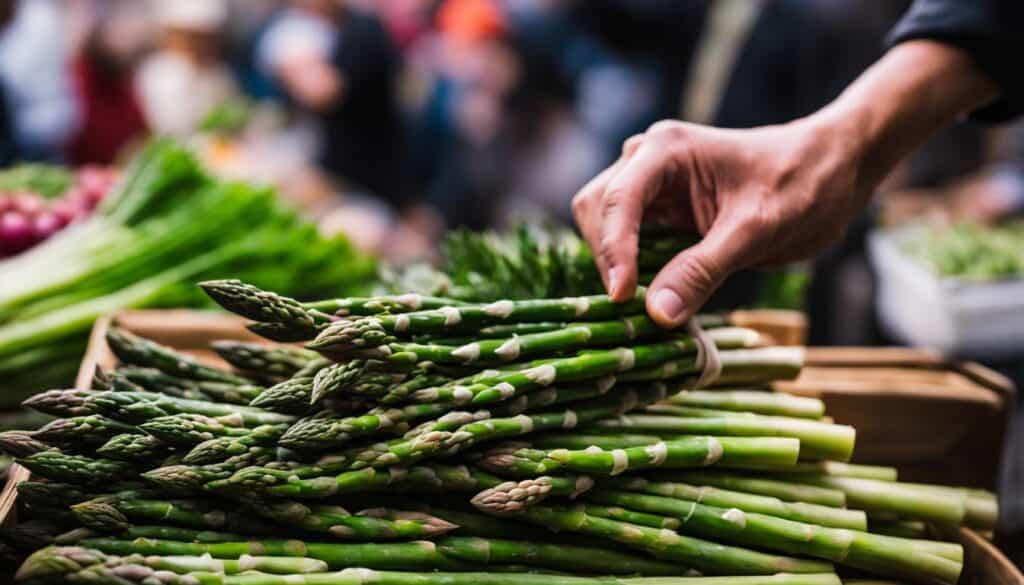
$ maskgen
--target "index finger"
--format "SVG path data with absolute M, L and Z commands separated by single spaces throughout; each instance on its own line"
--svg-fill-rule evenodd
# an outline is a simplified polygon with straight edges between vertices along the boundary
M 639 229 L 645 210 L 664 185 L 666 159 L 662 149 L 657 148 L 652 141 L 646 140 L 608 183 L 602 200 L 599 245 L 598 253 L 606 265 L 609 273 L 609 294 L 613 300 L 620 301 L 633 297 L 638 278 L 637 258 L 639 239 Z

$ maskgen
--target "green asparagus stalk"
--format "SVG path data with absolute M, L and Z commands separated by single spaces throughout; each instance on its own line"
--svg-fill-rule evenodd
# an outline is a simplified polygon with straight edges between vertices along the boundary
M 141 478 L 171 494 L 190 495 L 201 493 L 205 484 L 228 477 L 242 469 L 264 465 L 272 461 L 275 457 L 270 451 L 261 447 L 252 447 L 246 453 L 233 456 L 221 463 L 200 466 L 179 464 L 168 465 L 147 471 L 141 474 Z
M 385 314 L 357 319 L 341 319 L 331 324 L 320 336 L 330 336 L 330 345 L 335 352 L 347 349 L 370 348 L 414 335 L 441 333 L 468 329 L 477 330 L 483 326 L 505 323 L 548 321 L 603 321 L 642 314 L 644 290 L 640 289 L 634 298 L 624 303 L 614 303 L 605 295 L 559 299 L 540 299 L 520 301 L 500 301 L 484 305 L 468 305 L 390 315 Z M 322 347 L 328 347 L 326 339 Z
M 371 542 L 386 540 L 403 540 L 430 539 L 454 530 L 457 526 L 444 520 L 421 512 L 368 509 L 354 515 L 339 506 L 325 505 L 310 505 L 288 500 L 249 501 L 250 506 L 260 515 L 288 526 L 299 528 L 307 532 L 325 533 L 335 538 Z
M 591 351 L 571 357 L 548 360 L 539 365 L 522 370 L 512 371 L 487 371 L 466 380 L 439 387 L 418 390 L 410 394 L 394 393 L 384 397 L 384 402 L 410 399 L 415 402 L 453 402 L 457 404 L 487 404 L 512 398 L 521 393 L 557 383 L 585 380 L 638 368 L 649 368 L 670 359 L 695 354 L 697 347 L 693 339 L 684 337 L 672 341 L 607 350 Z M 718 348 L 734 347 L 756 342 L 757 334 L 749 330 L 728 328 L 712 331 L 711 335 Z M 695 361 L 690 371 L 694 372 Z
M 53 447 L 35 437 L 35 433 L 31 431 L 24 431 L 14 430 L 9 431 L 0 432 L 0 451 L 13 457 L 20 458 L 24 458 L 36 453 L 48 450 Z
M 124 388 L 131 387 L 151 392 L 168 394 L 176 397 L 194 399 L 203 399 L 207 397 L 200 389 L 198 381 L 169 375 L 157 369 L 134 366 L 123 366 L 108 374 L 105 381 L 94 382 L 93 389 L 112 389 L 116 386 Z
M 268 557 L 248 555 L 237 559 L 217 559 L 207 556 L 157 556 L 131 555 L 120 557 L 105 554 L 99 551 L 76 546 L 42 548 L 26 560 L 16 577 L 18 582 L 51 582 L 130 583 L 193 584 L 222 582 L 223 576 L 252 571 L 284 575 L 298 575 L 310 573 L 323 573 L 327 571 L 326 562 L 298 557 Z M 210 580 L 196 576 L 203 573 L 207 573 Z
M 457 364 L 492 363 L 507 363 L 531 356 L 558 351 L 570 351 L 591 347 L 605 346 L 653 337 L 664 333 L 660 327 L 644 314 L 615 321 L 605 321 L 572 323 L 560 330 L 530 334 L 503 339 L 485 339 L 457 347 L 396 341 L 371 345 L 352 346 L 340 329 L 344 322 L 340 322 L 329 325 L 307 347 L 330 356 L 350 356 L 356 348 L 361 356 L 383 359 L 387 359 L 394 354 L 406 354 L 414 357 L 415 361 Z
M 763 514 L 800 522 L 835 528 L 845 528 L 863 531 L 867 529 L 867 517 L 863 511 L 796 502 L 785 502 L 777 498 L 728 490 L 706 486 L 699 486 L 676 482 L 660 482 L 638 477 L 622 477 L 603 480 L 601 486 L 613 489 L 644 493 L 659 496 L 691 501 L 724 508 L 735 508 L 748 512 Z
M 892 514 L 909 519 L 919 519 L 961 525 L 966 517 L 966 500 L 958 494 L 921 488 L 896 482 L 851 477 L 821 476 L 794 474 L 785 478 L 791 481 L 838 490 L 845 492 L 848 505 L 868 512 L 869 517 L 874 514 Z
M 46 507 L 63 507 L 89 499 L 92 494 L 73 484 L 50 481 L 22 481 L 17 484 L 18 499 L 31 507 L 37 506 Z
M 113 437 L 120 434 L 135 434 L 139 432 L 135 426 L 128 424 L 99 415 L 84 416 L 56 419 L 46 424 L 34 434 L 34 438 L 55 445 L 71 445 L 80 447 L 94 445 L 101 445 Z
M 443 554 L 463 561 L 484 565 L 524 563 L 536 566 L 567 569 L 583 573 L 614 574 L 668 575 L 685 573 L 685 569 L 673 564 L 605 549 L 578 546 L 562 543 L 521 542 L 505 540 L 452 536 L 442 540 L 437 544 Z
M 93 414 L 102 414 L 125 422 L 140 423 L 162 416 L 183 413 L 201 414 L 212 417 L 236 417 L 243 424 L 257 425 L 293 422 L 294 417 L 245 406 L 184 399 L 147 392 L 90 391 L 74 390 L 52 390 L 34 396 L 23 403 L 27 407 L 56 416 L 79 416 Z
M 629 432 L 664 434 L 707 434 L 719 436 L 767 436 L 792 437 L 800 440 L 800 453 L 802 457 L 813 459 L 830 459 L 846 461 L 852 456 L 856 431 L 852 426 L 831 424 L 796 418 L 758 415 L 709 418 L 647 414 L 632 414 L 616 418 L 597 421 L 581 429 L 583 432 L 594 431 L 606 433 Z
M 610 490 L 596 489 L 585 495 L 589 501 L 674 518 L 680 521 L 679 530 L 699 536 L 715 538 L 742 545 L 766 548 L 792 554 L 811 556 L 871 571 L 883 571 L 886 575 L 909 578 L 923 582 L 956 583 L 962 567 L 960 562 L 940 556 L 935 552 L 960 548 L 955 544 L 905 540 L 844 529 L 828 528 L 730 508 L 721 508 L 679 499 Z
M 96 450 L 96 454 L 106 458 L 138 464 L 143 464 L 154 461 L 159 461 L 161 457 L 174 452 L 174 448 L 168 445 L 156 437 L 146 434 L 125 433 L 114 436 Z
M 498 514 L 505 514 L 517 512 L 542 501 L 552 494 L 552 487 L 553 479 L 550 475 L 516 481 L 504 482 L 480 492 L 472 498 L 471 503 L 479 509 Z M 593 487 L 593 480 L 586 476 L 579 476 L 577 478 L 589 480 L 576 485 L 576 489 L 569 497 L 573 498 Z
M 897 481 L 897 469 L 893 467 L 857 464 L 833 461 L 815 461 L 811 462 L 800 462 L 792 466 L 752 465 L 737 466 L 737 468 L 768 475 L 791 475 L 795 474 L 816 476 L 820 475 L 869 479 L 892 482 Z
M 535 505 L 525 509 L 513 517 L 546 527 L 551 530 L 586 534 L 606 539 L 647 552 L 662 560 L 677 562 L 705 573 L 732 575 L 774 574 L 779 572 L 796 573 L 821 573 L 831 571 L 831 565 L 823 562 L 767 554 L 715 543 L 682 535 L 666 528 L 653 528 L 594 516 L 585 512 L 583 507 L 555 507 L 544 505 Z
M 139 425 L 140 429 L 166 443 L 182 447 L 191 447 L 200 443 L 219 437 L 238 437 L 245 436 L 251 431 L 242 426 L 243 422 L 240 417 L 229 415 L 214 417 L 192 413 L 181 413 L 151 419 Z
M 210 542 L 180 542 L 151 539 L 123 540 L 93 538 L 82 541 L 79 546 L 97 549 L 109 554 L 158 556 L 179 555 L 199 556 L 208 554 L 217 559 L 239 559 L 247 555 L 273 555 L 277 557 L 296 557 L 319 560 L 327 563 L 330 569 L 340 569 L 354 566 L 381 569 L 417 571 L 446 570 L 464 570 L 474 567 L 488 567 L 498 564 L 522 564 L 540 568 L 569 569 L 586 574 L 624 574 L 669 575 L 686 574 L 687 568 L 672 562 L 660 561 L 607 549 L 558 544 L 447 536 L 433 542 L 387 543 L 368 544 L 356 543 L 321 543 L 296 541 Z M 690 578 L 679 585 L 756 585 L 760 582 L 749 579 L 737 581 L 694 581 Z M 819 568 L 822 575 L 828 565 L 806 561 L 796 561 L 797 568 Z M 773 585 L 806 585 L 802 581 L 789 582 L 772 575 L 766 583 Z M 638 580 L 637 585 L 675 585 L 675 581 L 649 580 Z M 838 585 L 838 579 L 830 574 L 831 581 L 808 581 L 807 585 Z M 482 574 L 462 573 L 478 580 Z M 465 583 L 488 583 L 492 581 L 469 580 Z M 534 576 L 550 578 L 549 574 Z M 810 579 L 812 574 L 803 574 Z
M 818 419 L 824 415 L 825 405 L 820 399 L 792 395 L 778 392 L 750 390 L 686 390 L 670 397 L 669 402 L 676 405 L 691 407 L 710 408 L 733 411 L 755 412 L 759 414 Z
M 593 406 L 576 410 L 569 409 L 558 412 L 516 416 L 502 419 L 490 419 L 477 423 L 470 423 L 454 431 L 432 431 L 414 437 L 345 451 L 344 456 L 351 462 L 348 468 L 379 467 L 399 464 L 404 465 L 441 454 L 451 455 L 485 441 L 517 436 L 536 431 L 557 428 L 573 428 L 578 424 L 617 414 L 664 398 L 668 388 L 663 384 L 657 383 L 643 387 L 626 388 L 596 401 Z
M 763 437 L 754 438 L 691 436 L 675 440 L 662 442 L 644 447 L 608 450 L 597 448 L 571 451 L 564 449 L 557 449 L 547 453 L 547 458 L 553 462 L 552 468 L 604 475 L 616 475 L 629 471 L 652 468 L 704 467 L 712 465 L 722 465 L 750 463 L 770 463 L 780 465 L 795 463 L 800 447 L 799 440 L 791 438 Z
M 27 468 L 34 474 L 50 480 L 78 484 L 96 484 L 111 483 L 130 478 L 137 474 L 138 469 L 136 465 L 122 461 L 107 459 L 96 459 L 84 456 L 67 454 L 54 450 L 40 452 L 18 459 L 18 463 Z
M 243 283 L 237 280 L 218 280 L 198 283 L 200 287 L 216 302 L 229 311 L 259 322 L 279 324 L 294 331 L 296 335 L 305 334 L 312 339 L 318 326 L 330 322 L 330 316 L 315 309 L 308 309 L 293 299 Z
M 278 440 L 288 427 L 288 425 L 278 424 L 280 425 L 264 425 L 254 428 L 247 434 L 239 436 L 227 436 L 210 439 L 193 447 L 182 459 L 182 463 L 190 465 L 202 465 L 222 462 L 235 455 L 246 453 L 251 447 L 272 447 L 276 445 Z
M 283 379 L 290 377 L 317 356 L 314 352 L 286 345 L 269 345 L 258 343 L 230 340 L 219 340 L 211 343 L 211 348 L 223 359 L 236 368 L 244 372 L 258 372 L 263 376 L 277 377 Z
M 448 405 L 427 403 L 410 405 L 398 408 L 376 407 L 359 416 L 341 417 L 309 417 L 294 424 L 281 438 L 281 445 L 292 449 L 315 452 L 343 445 L 353 438 L 368 436 L 422 419 L 440 416 L 451 409 Z
M 286 414 L 301 415 L 311 410 L 313 383 L 314 378 L 310 376 L 290 378 L 267 389 L 254 398 L 250 403 L 252 407 L 265 409 L 269 411 Z
M 236 416 L 246 425 L 276 424 L 294 422 L 294 417 L 261 409 L 256 407 L 188 400 L 139 392 L 111 392 L 98 392 L 89 399 L 99 411 L 112 417 L 131 422 L 140 423 L 170 414 L 191 413 L 213 417 Z
M 108 329 L 106 340 L 109 347 L 120 360 L 126 363 L 139 366 L 155 368 L 168 374 L 189 379 L 240 384 L 249 384 L 249 380 L 217 368 L 206 365 L 189 356 L 177 352 L 170 348 L 142 338 L 116 327 Z
M 774 497 L 787 502 L 801 502 L 832 507 L 844 507 L 846 503 L 845 493 L 840 490 L 784 481 L 765 477 L 747 476 L 724 472 L 705 470 L 671 470 L 656 472 L 647 476 L 654 481 L 691 483 L 695 485 L 715 487 L 728 490 Z

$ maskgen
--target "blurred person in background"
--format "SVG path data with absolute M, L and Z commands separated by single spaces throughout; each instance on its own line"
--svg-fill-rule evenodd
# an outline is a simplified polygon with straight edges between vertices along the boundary
M 90 13 L 86 15 L 84 38 L 72 61 L 73 82 L 80 117 L 68 147 L 68 162 L 77 165 L 92 163 L 109 164 L 130 145 L 141 138 L 148 130 L 136 88 L 135 69 L 148 45 L 151 29 L 149 16 L 142 5 L 132 0 L 101 0 L 90 4 Z
M 10 112 L 19 159 L 28 160 L 60 161 L 67 140 L 74 128 L 77 115 L 69 72 L 66 64 L 68 49 L 64 44 L 65 32 L 61 0 L 22 0 L 13 3 L 13 18 L 0 34 L 0 75 L 3 79 L 6 105 Z
M 437 31 L 428 46 L 429 70 L 420 72 L 426 76 L 426 96 L 415 118 L 414 142 L 419 180 L 426 190 L 428 201 L 437 208 L 450 227 L 463 226 L 482 228 L 491 224 L 498 199 L 504 188 L 502 177 L 511 164 L 506 133 L 511 123 L 508 100 L 521 81 L 522 73 L 518 56 L 508 42 L 504 15 L 492 0 L 446 0 L 439 5 L 434 18 Z
M 184 138 L 193 134 L 206 114 L 215 106 L 237 94 L 237 89 L 230 71 L 222 57 L 224 29 L 228 15 L 225 0 L 175 0 L 152 2 L 152 7 L 161 32 L 160 47 L 143 61 L 138 72 L 138 88 L 147 124 L 154 133 Z
M 291 102 L 316 122 L 322 138 L 320 161 L 323 168 L 357 190 L 363 190 L 382 198 L 397 209 L 407 204 L 405 175 L 407 171 L 405 141 L 397 99 L 397 78 L 400 71 L 400 57 L 387 32 L 374 15 L 355 10 L 336 0 L 293 0 L 267 27 L 258 47 L 258 62 Z

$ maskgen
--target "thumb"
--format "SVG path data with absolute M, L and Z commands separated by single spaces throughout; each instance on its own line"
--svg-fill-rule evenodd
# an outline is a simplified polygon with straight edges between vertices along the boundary
M 648 313 L 659 325 L 669 328 L 677 327 L 694 315 L 729 275 L 739 268 L 744 254 L 742 243 L 735 233 L 718 224 L 697 244 L 677 254 L 657 275 L 649 287 L 646 303 Z

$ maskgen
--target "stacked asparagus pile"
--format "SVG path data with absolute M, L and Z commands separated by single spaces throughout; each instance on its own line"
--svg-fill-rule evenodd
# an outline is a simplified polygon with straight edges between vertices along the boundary
M 55 390 L 30 398 L 26 406 L 60 417 L 38 431 L 0 433 L 0 446 L 34 474 L 17 488 L 29 519 L 3 536 L 7 549 L 39 549 L 23 563 L 17 578 L 26 583 L 394 584 L 597 585 L 837 584 L 835 570 L 945 585 L 957 582 L 964 556 L 959 544 L 932 539 L 926 525 L 992 527 L 997 511 L 993 495 L 973 490 L 898 482 L 892 469 L 850 464 L 855 429 L 830 422 L 820 401 L 757 389 L 757 385 L 798 374 L 803 356 L 797 348 L 761 347 L 756 331 L 731 326 L 727 317 L 702 316 L 687 334 L 660 330 L 643 313 L 643 290 L 629 302 L 614 304 L 603 296 L 470 303 L 417 295 L 338 299 L 304 304 L 233 280 L 202 285 L 223 307 L 254 320 L 250 328 L 274 340 L 305 341 L 305 346 L 218 342 L 213 347 L 233 369 L 217 369 L 126 332 L 112 330 L 107 341 L 122 363 L 118 370 L 97 373 L 91 390 Z

